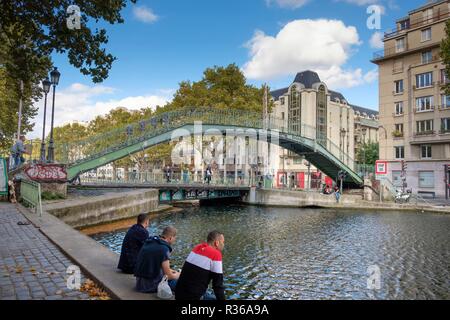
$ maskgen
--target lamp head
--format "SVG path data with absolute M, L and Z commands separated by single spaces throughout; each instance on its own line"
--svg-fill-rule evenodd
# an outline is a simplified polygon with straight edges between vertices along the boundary
M 51 79 L 51 83 L 55 86 L 59 84 L 60 75 L 61 75 L 59 71 L 58 72 L 57 67 L 55 67 L 53 71 L 50 73 Z
M 48 94 L 50 90 L 51 84 L 53 84 L 49 81 L 48 76 L 42 83 L 43 89 L 46 94 Z

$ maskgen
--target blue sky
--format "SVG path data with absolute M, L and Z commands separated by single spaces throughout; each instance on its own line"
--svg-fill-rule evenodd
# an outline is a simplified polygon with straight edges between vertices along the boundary
M 307 69 L 318 71 L 332 89 L 342 92 L 351 103 L 378 110 L 378 95 L 377 66 L 369 62 L 374 52 L 380 50 L 372 45 L 370 41 L 375 32 L 383 32 L 395 25 L 395 20 L 406 15 L 408 11 L 424 4 L 424 0 L 215 0 L 139 0 L 136 6 L 131 4 L 122 12 L 126 23 L 118 25 L 98 24 L 107 29 L 110 40 L 105 49 L 117 57 L 108 79 L 97 86 L 68 63 L 65 55 L 56 55 L 52 58 L 62 74 L 57 97 L 56 125 L 61 124 L 70 120 L 89 120 L 118 106 L 138 109 L 145 106 L 154 106 L 170 99 L 179 82 L 185 80 L 199 81 L 205 68 L 216 65 L 235 63 L 244 70 L 249 82 L 258 86 L 265 82 L 275 89 L 289 85 L 297 72 Z M 370 4 L 377 4 L 382 7 L 381 30 L 369 30 L 365 24 L 369 16 L 366 11 Z M 36 119 L 35 131 L 39 133 L 42 115 L 41 111 Z

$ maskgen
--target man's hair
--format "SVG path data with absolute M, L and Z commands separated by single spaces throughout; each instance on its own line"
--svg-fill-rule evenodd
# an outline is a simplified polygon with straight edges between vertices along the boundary
M 149 218 L 147 214 L 139 214 L 139 216 L 137 218 L 137 222 L 138 224 L 142 224 L 146 222 L 148 219 L 149 221 Z
M 209 232 L 208 236 L 207 237 L 207 242 L 211 244 L 212 243 L 220 238 L 220 237 L 224 234 L 216 230 Z
M 164 228 L 161 236 L 165 238 L 171 237 L 175 237 L 177 233 L 177 229 L 175 227 L 171 226 L 168 226 Z

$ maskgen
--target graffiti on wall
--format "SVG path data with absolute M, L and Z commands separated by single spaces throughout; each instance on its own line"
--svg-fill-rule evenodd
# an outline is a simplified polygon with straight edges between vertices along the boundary
M 67 182 L 67 173 L 64 166 L 60 165 L 52 164 L 44 164 L 46 165 L 38 164 L 34 164 L 25 168 L 24 172 L 30 179 L 35 181 L 52 182 Z

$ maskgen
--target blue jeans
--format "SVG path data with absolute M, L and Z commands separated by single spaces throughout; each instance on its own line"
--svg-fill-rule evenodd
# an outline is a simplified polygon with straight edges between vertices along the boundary
M 20 154 L 15 154 L 17 155 L 13 155 L 14 167 L 15 168 L 19 167 L 25 160 Z
M 340 201 L 340 193 L 338 192 L 335 193 L 337 203 L 341 202 Z
M 168 283 L 169 286 L 174 294 L 175 291 L 176 285 L 177 284 L 177 280 L 175 279 L 173 280 L 169 280 Z
M 207 290 L 205 294 L 201 297 L 201 300 L 209 301 L 213 301 L 217 300 L 216 296 L 213 294 L 215 293 L 213 293 L 208 290 Z

